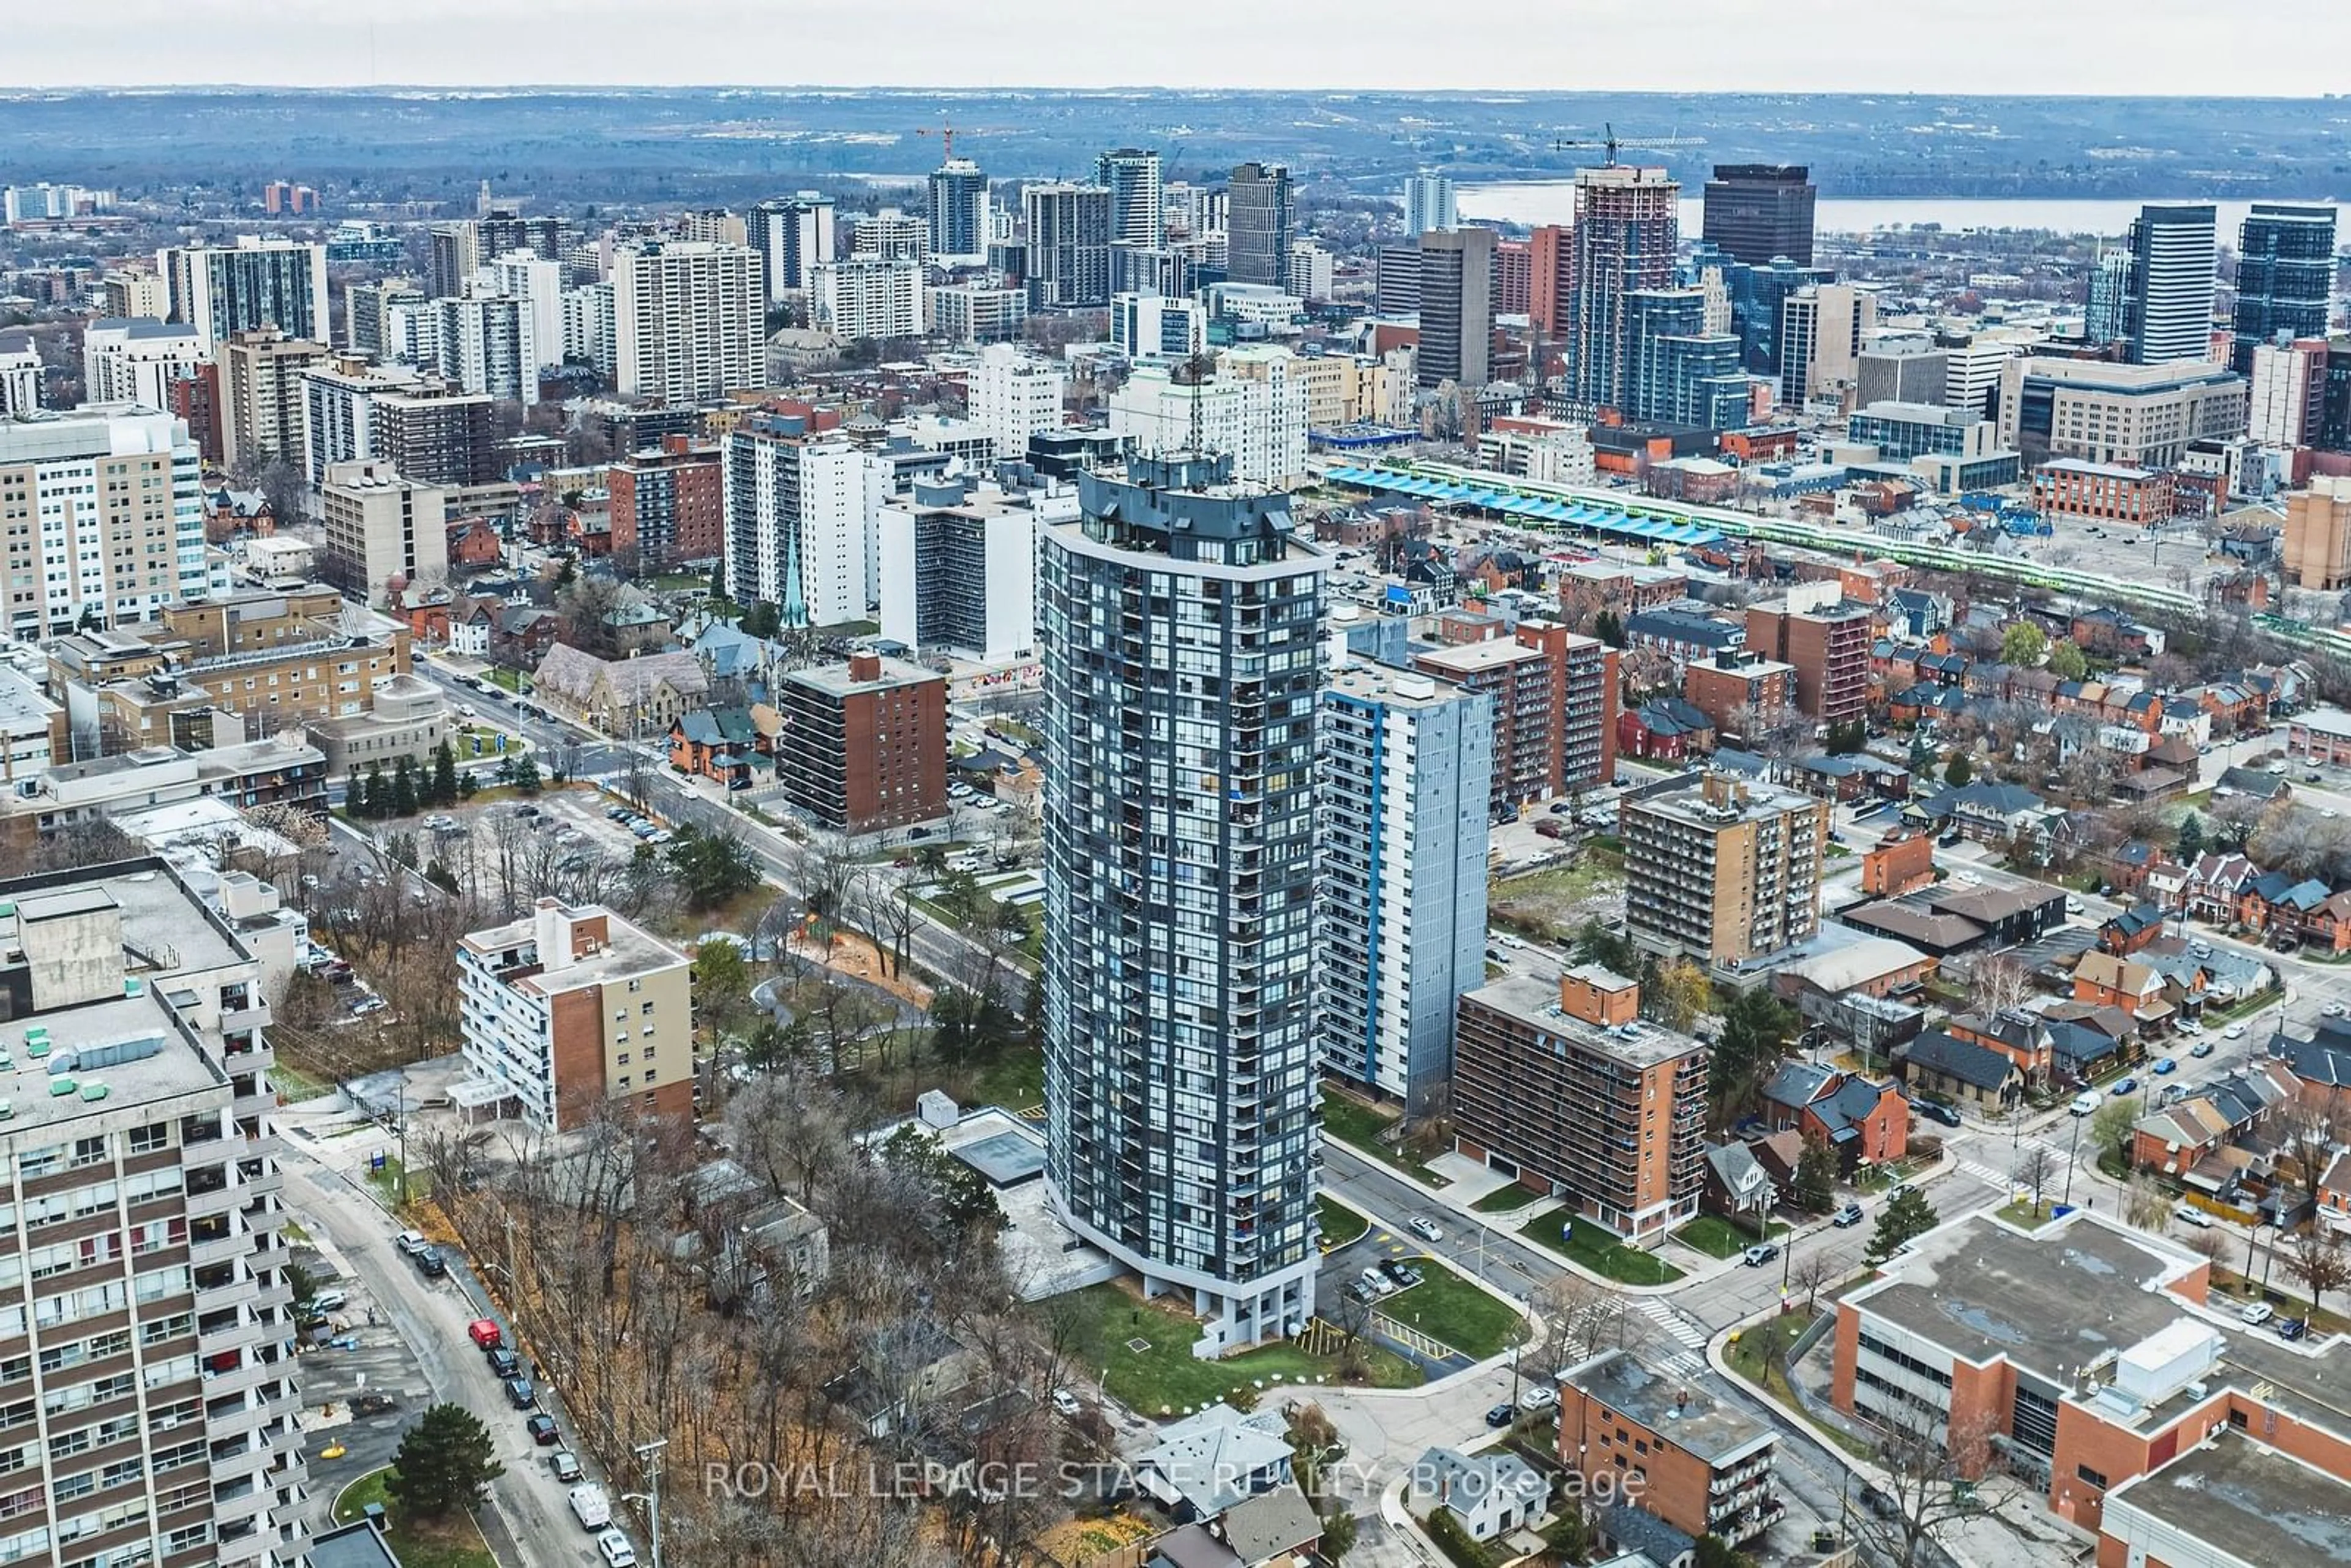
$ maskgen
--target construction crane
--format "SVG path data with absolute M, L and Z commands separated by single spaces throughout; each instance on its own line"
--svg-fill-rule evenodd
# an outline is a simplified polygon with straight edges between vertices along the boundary
M 1645 141 L 1618 138 L 1614 131 L 1613 122 L 1604 122 L 1604 140 L 1597 141 L 1580 140 L 1556 140 L 1552 143 L 1553 151 L 1601 148 L 1605 151 L 1605 166 L 1614 167 L 1618 164 L 1618 153 L 1622 148 L 1630 147 L 1637 151 L 1656 151 L 1705 146 L 1706 139 L 1673 137 Z
M 951 124 L 944 123 L 936 128 L 927 127 L 918 128 L 916 133 L 925 137 L 938 136 L 942 141 L 943 152 L 943 162 L 952 162 L 954 155 L 954 143 L 957 132 Z

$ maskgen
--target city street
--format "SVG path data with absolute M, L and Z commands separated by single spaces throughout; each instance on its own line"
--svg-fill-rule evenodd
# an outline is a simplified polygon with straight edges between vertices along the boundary
M 455 1276 L 432 1281 L 393 1248 L 399 1227 L 343 1174 L 338 1159 L 322 1154 L 299 1136 L 287 1136 L 281 1164 L 287 1204 L 313 1238 L 332 1250 L 359 1288 L 343 1285 L 357 1304 L 364 1298 L 413 1355 L 385 1359 L 377 1334 L 363 1333 L 363 1345 L 376 1346 L 361 1365 L 403 1366 L 394 1391 L 402 1407 L 395 1415 L 311 1430 L 308 1451 L 317 1524 L 344 1486 L 388 1460 L 400 1435 L 427 1404 L 444 1401 L 463 1406 L 485 1424 L 506 1473 L 494 1483 L 480 1521 L 501 1562 L 525 1568 L 575 1568 L 587 1543 L 546 1460 L 551 1449 L 534 1446 L 524 1427 L 524 1413 L 514 1408 L 465 1330 L 476 1314 Z M 349 1381 L 329 1350 L 305 1357 L 309 1403 L 348 1396 Z M 559 1418 L 568 1444 L 576 1427 L 549 1391 L 540 1404 Z M 351 1449 L 341 1459 L 321 1459 L 320 1450 L 338 1442 Z

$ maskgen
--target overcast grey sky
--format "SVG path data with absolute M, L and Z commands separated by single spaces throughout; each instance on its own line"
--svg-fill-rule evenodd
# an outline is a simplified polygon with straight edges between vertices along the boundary
M 1451 5 L 1427 0 L 1198 0 L 1142 5 L 1124 0 L 760 0 L 671 5 L 655 0 L 405 0 L 385 6 L 335 0 L 0 0 L 0 85 L 19 86 L 253 83 L 911 85 L 931 87 L 1090 86 L 2003 92 L 2310 95 L 2351 89 L 2351 0 L 1534 0 L 1531 5 Z

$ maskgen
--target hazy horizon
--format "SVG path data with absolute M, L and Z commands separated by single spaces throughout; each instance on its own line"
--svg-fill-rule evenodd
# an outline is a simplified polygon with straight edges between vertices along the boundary
M 1690 0 L 1663 19 L 1570 0 L 1546 16 L 1453 13 L 1433 26 L 1423 8 L 1399 0 L 1306 1 L 1278 8 L 1236 0 L 1197 0 L 1177 24 L 1136 7 L 1131 18 L 1077 0 L 791 0 L 774 12 L 688 13 L 672 28 L 632 0 L 410 0 L 392 23 L 355 15 L 337 0 L 120 0 L 104 9 L 53 9 L 13 19 L 0 91 L 371 88 L 449 89 L 720 88 L 860 91 L 1134 90 L 1724 93 L 2077 97 L 2318 98 L 2351 88 L 2340 62 L 2351 54 L 2351 7 L 2334 0 L 2264 0 L 2257 18 L 2218 13 L 2201 0 L 1983 0 L 1965 13 L 1916 0 L 1861 5 L 1847 0 Z M 750 57 L 774 60 L 771 72 L 743 71 Z M 632 71 L 617 80 L 611 65 L 623 53 Z

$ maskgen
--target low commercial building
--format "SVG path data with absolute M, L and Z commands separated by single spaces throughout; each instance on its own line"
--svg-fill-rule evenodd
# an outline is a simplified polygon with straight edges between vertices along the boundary
M 2077 1211 L 2030 1233 L 1982 1213 L 1944 1226 L 1914 1242 L 1877 1277 L 1836 1304 L 1832 1401 L 1842 1412 L 1904 1430 L 1945 1432 L 1965 1475 L 1993 1464 L 2041 1488 L 2058 1516 L 2102 1536 L 2101 1568 L 2296 1563 L 2338 1557 L 2351 1494 L 2351 1364 L 2339 1338 L 2313 1350 L 2247 1325 L 2212 1291 L 2209 1260 L 2091 1212 Z M 2261 1519 L 2316 1531 L 2274 1556 L 2261 1555 Z M 2227 1474 L 2244 1490 L 2202 1491 L 2198 1479 Z M 2283 1458 L 2283 1467 L 2238 1460 L 2232 1449 Z
M 874 654 L 854 654 L 843 664 L 791 671 L 778 678 L 775 696 L 782 725 L 777 746 L 778 772 L 787 801 L 837 831 L 864 833 L 933 821 L 946 811 L 946 710 L 945 677 L 922 666 Z
M 654 1115 L 684 1118 L 692 1113 L 694 1080 L 691 961 L 687 955 L 601 905 L 570 906 L 542 896 L 530 917 L 466 935 L 457 943 L 463 1057 L 469 1074 L 450 1092 L 460 1110 L 507 1112 L 549 1133 L 577 1129 L 611 1101 Z
M 1556 985 L 1522 975 L 1498 979 L 1462 997 L 1458 1018 L 1453 1103 L 1457 1148 L 1527 1186 L 1565 1197 L 1577 1216 L 1635 1243 L 1651 1244 L 1697 1213 L 1704 1185 L 1703 1133 L 1708 1058 L 1704 1046 L 1687 1035 L 1638 1020 L 1638 985 L 1592 965 L 1571 969 Z
M 2058 459 L 2046 464 L 2033 475 L 2033 505 L 2046 519 L 2149 527 L 2168 522 L 2174 514 L 2173 483 L 2169 473 L 2077 459 Z
M 1559 1454 L 1562 1464 L 1587 1482 L 1587 1495 L 1607 1495 L 1602 1488 L 1619 1490 L 1639 1508 L 1693 1538 L 1711 1535 L 1736 1548 L 1761 1534 L 1785 1514 L 1775 1483 L 1776 1434 L 1771 1427 L 1708 1393 L 1688 1378 L 1667 1375 L 1624 1349 L 1607 1351 L 1559 1374 Z
M 294 730 L 270 738 L 189 751 L 168 747 L 151 747 L 58 766 L 0 797 L 0 848 L 25 853 L 40 839 L 138 809 L 213 798 L 239 810 L 282 803 L 318 815 L 326 811 L 326 760 Z
M 308 738 L 321 753 L 328 778 L 345 778 L 378 764 L 389 774 L 403 758 L 413 764 L 428 763 L 434 749 L 452 739 L 452 716 L 440 687 L 416 675 L 395 675 L 378 683 L 372 690 L 372 709 L 366 714 L 317 721 L 307 727 Z

